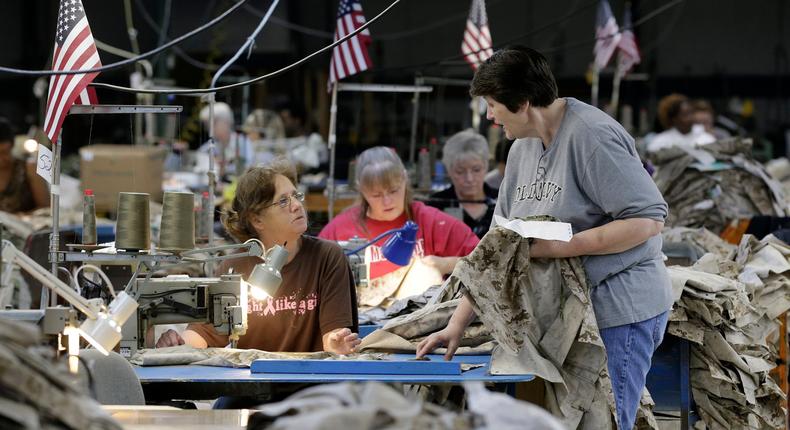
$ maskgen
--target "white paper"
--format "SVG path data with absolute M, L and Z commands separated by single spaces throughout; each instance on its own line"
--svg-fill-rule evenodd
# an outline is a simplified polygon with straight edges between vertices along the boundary
M 503 227 L 520 234 L 523 238 L 535 238 L 547 240 L 557 240 L 567 242 L 571 240 L 573 234 L 571 224 L 561 222 L 539 221 L 527 221 L 516 219 L 510 220 L 494 214 L 494 219 L 497 225 Z
M 38 147 L 37 166 L 37 174 L 46 180 L 50 185 L 52 182 L 52 175 L 53 161 L 52 152 L 47 148 L 39 143 Z

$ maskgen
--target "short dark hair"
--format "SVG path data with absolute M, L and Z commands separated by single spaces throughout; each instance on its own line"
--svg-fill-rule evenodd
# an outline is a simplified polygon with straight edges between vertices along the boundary
M 268 205 L 273 203 L 275 196 L 275 183 L 277 174 L 284 176 L 296 186 L 297 182 L 296 169 L 292 163 L 284 157 L 280 157 L 262 166 L 256 166 L 249 169 L 239 178 L 234 199 L 231 208 L 222 214 L 221 220 L 228 233 L 242 243 L 251 238 L 258 238 L 257 233 L 250 222 L 253 216 L 259 213 Z
M 512 112 L 516 112 L 526 102 L 537 107 L 547 107 L 558 97 L 557 85 L 546 58 L 536 50 L 518 45 L 504 48 L 496 52 L 479 66 L 474 76 L 470 90 L 472 96 L 488 96 L 507 107 Z
M 9 142 L 13 143 L 15 139 L 15 135 L 14 128 L 10 121 L 4 117 L 0 117 L 0 143 Z

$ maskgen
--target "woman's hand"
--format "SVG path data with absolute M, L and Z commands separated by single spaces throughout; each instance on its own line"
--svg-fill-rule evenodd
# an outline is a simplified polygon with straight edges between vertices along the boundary
M 459 346 L 465 329 L 451 322 L 442 330 L 432 334 L 418 344 L 416 351 L 417 358 L 421 358 L 427 354 L 431 353 L 436 349 L 443 346 L 448 349 L 444 357 L 447 362 L 451 360 Z
M 159 339 L 156 343 L 156 348 L 159 348 L 175 346 L 186 344 L 184 340 L 174 329 L 169 329 L 162 334 Z
M 353 333 L 349 328 L 342 328 L 341 329 L 337 329 L 325 334 L 323 337 L 323 346 L 324 351 L 330 352 L 342 355 L 350 354 L 355 352 L 361 342 L 357 333 Z

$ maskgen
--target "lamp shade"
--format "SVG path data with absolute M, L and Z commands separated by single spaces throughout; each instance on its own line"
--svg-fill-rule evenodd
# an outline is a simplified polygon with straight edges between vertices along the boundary
M 410 262 L 416 243 L 416 237 L 418 229 L 417 224 L 411 221 L 407 221 L 404 226 L 393 233 L 386 241 L 382 248 L 382 254 L 388 261 L 401 266 L 405 266 Z
M 270 254 L 266 257 L 266 262 L 255 266 L 247 281 L 252 287 L 252 288 L 264 293 L 270 297 L 274 296 L 282 281 L 282 279 L 280 271 L 287 261 L 288 256 L 288 252 L 284 247 L 277 245 L 272 249 Z M 258 296 L 254 290 L 252 296 Z
M 137 302 L 124 292 L 120 292 L 114 300 L 109 305 L 107 312 L 99 312 L 98 318 L 89 318 L 84 321 L 80 327 L 80 334 L 93 346 L 105 355 L 121 341 L 122 336 L 121 329 L 123 325 L 135 312 L 138 306 Z

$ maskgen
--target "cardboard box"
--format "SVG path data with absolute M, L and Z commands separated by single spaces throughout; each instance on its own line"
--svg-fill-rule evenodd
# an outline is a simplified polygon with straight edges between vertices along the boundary
M 150 200 L 156 202 L 162 202 L 163 191 L 162 186 L 163 169 L 166 152 L 166 148 L 146 146 L 96 144 L 80 148 L 80 175 L 83 189 L 92 189 L 95 194 L 96 212 L 115 212 L 117 208 L 118 194 L 122 192 L 142 192 L 151 194 Z

